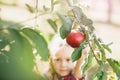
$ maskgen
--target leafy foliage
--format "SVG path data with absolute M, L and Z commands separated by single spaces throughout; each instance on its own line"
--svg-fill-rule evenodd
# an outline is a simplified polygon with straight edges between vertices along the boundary
M 49 57 L 49 51 L 47 47 L 47 43 L 43 36 L 36 30 L 29 28 L 20 28 L 24 26 L 12 22 L 10 21 L 4 21 L 0 19 L 0 80 L 37 80 L 35 75 L 33 71 L 33 68 L 35 64 L 34 59 L 35 61 L 35 56 L 39 54 L 41 58 L 41 60 L 43 60 L 47 61 Z M 77 29 L 84 33 L 86 37 L 86 41 L 82 43 L 79 47 L 80 48 L 76 48 L 71 57 L 72 57 L 72 60 L 75 61 L 79 59 L 81 57 L 82 53 L 82 48 L 83 50 L 85 45 L 89 45 L 90 49 L 88 56 L 85 61 L 82 68 L 83 73 L 85 73 L 88 69 L 92 67 L 92 63 L 95 59 L 96 61 L 95 65 L 96 63 L 98 66 L 96 71 L 91 79 L 92 80 L 109 80 L 107 79 L 109 75 L 105 69 L 104 71 L 104 68 L 107 62 L 110 65 L 113 70 L 114 74 L 116 74 L 119 79 L 120 77 L 120 63 L 117 61 L 111 58 L 107 58 L 106 56 L 106 52 L 107 50 L 110 54 L 112 51 L 107 43 L 106 44 L 99 39 L 95 33 L 94 34 L 95 29 L 93 25 L 93 21 L 87 17 L 79 6 L 74 6 L 70 5 L 71 10 L 68 11 L 72 12 L 72 14 L 64 15 L 58 13 L 58 16 L 62 23 L 62 25 L 60 28 L 60 34 L 62 39 L 65 39 L 66 37 L 70 32 L 73 28 L 74 22 L 78 23 L 77 24 Z M 54 9 L 56 4 L 60 3 L 60 0 L 51 0 L 51 7 L 47 7 L 46 5 L 43 5 L 43 9 L 42 13 L 41 10 L 37 9 L 38 10 L 37 13 L 41 14 L 49 12 L 52 12 Z M 48 23 L 50 24 L 52 29 L 53 29 L 56 33 L 58 28 L 56 22 L 51 19 L 47 19 Z M 36 12 L 36 8 L 35 8 L 28 4 L 26 4 L 26 8 L 27 8 L 29 12 L 34 13 Z M 9 26 L 10 23 L 14 24 L 14 26 L 12 25 Z M 45 78 L 43 78 L 41 77 L 41 80 Z M 114 80 L 114 77 L 111 79 Z M 35 50 L 36 52 L 33 51 Z
M 41 56 L 41 60 L 45 60 L 44 61 L 48 60 L 49 54 L 48 48 L 47 47 L 47 43 L 43 36 L 35 30 L 28 28 L 19 29 L 13 28 L 9 28 L 10 27 L 6 28 L 1 28 L 0 31 L 0 73 L 0 79 L 3 80 L 10 80 L 8 79 L 15 80 L 24 80 L 29 79 L 27 80 L 32 80 L 37 78 L 34 72 L 33 73 L 33 68 L 35 65 L 35 56 L 37 55 L 33 54 L 33 50 L 37 49 L 37 53 L 36 54 L 39 54 Z
M 85 59 L 85 62 L 83 66 L 82 64 L 82 71 L 84 74 L 86 70 L 87 71 L 93 64 L 93 59 L 94 61 L 93 56 L 92 54 L 89 54 L 88 58 Z
M 108 62 L 115 72 L 120 79 L 120 63 L 117 61 L 111 58 L 110 58 L 106 60 L 108 61 Z
M 94 80 L 107 80 L 107 74 L 105 72 L 101 71 L 99 71 L 96 75 L 96 76 Z
M 57 24 L 55 23 L 56 22 L 50 19 L 47 20 L 48 22 L 51 26 L 56 33 L 58 30 Z
M 106 51 L 108 51 L 110 54 L 112 51 L 109 46 L 109 45 L 106 44 L 98 38 L 96 34 L 94 33 L 95 29 L 93 25 L 92 19 L 91 21 L 84 13 L 83 13 L 81 8 L 77 6 L 70 6 L 72 7 L 71 11 L 74 13 L 72 15 L 64 17 L 65 16 L 58 15 L 60 19 L 61 20 L 63 25 L 60 29 L 60 32 L 61 38 L 65 39 L 66 37 L 73 28 L 74 23 L 72 23 L 76 21 L 79 27 L 75 28 L 78 29 L 86 35 L 86 41 L 87 45 L 89 45 L 90 49 L 89 54 L 86 61 L 82 67 L 83 70 L 82 70 L 84 74 L 87 70 L 87 69 L 91 67 L 92 65 L 90 61 L 92 61 L 94 57 L 94 59 L 95 59 L 97 63 L 94 63 L 99 65 L 98 68 L 99 69 L 96 73 L 95 77 L 93 77 L 93 80 L 107 80 L 107 75 L 109 75 L 106 70 L 105 72 L 103 69 L 107 62 L 108 60 L 108 62 L 112 67 L 114 71 L 117 74 L 118 78 L 120 73 L 119 66 L 120 66 L 117 62 L 110 59 L 107 59 L 106 55 Z M 74 61 L 78 60 L 81 56 L 82 55 L 82 51 L 84 47 L 86 44 L 84 44 L 84 42 L 79 46 L 81 47 L 76 48 L 71 57 L 72 57 L 73 62 Z
M 72 60 L 73 62 L 77 60 L 81 57 L 82 53 L 83 48 L 84 50 L 84 45 L 87 43 L 85 41 L 81 43 L 79 48 L 75 49 L 72 54 Z
M 60 35 L 64 40 L 65 38 L 70 32 L 72 28 L 72 24 L 73 22 L 69 17 L 62 15 L 58 13 L 58 15 L 63 24 L 62 25 L 60 29 Z
M 32 46 L 34 46 L 32 47 L 36 49 L 38 54 L 40 54 L 42 60 L 48 60 L 49 56 L 49 52 L 47 48 L 48 46 L 47 47 L 47 43 L 44 38 L 44 37 L 34 30 L 33 30 L 29 28 L 25 28 L 21 30 L 22 33 L 23 31 L 23 33 L 31 43 Z
M 28 4 L 26 4 L 26 8 L 30 11 L 28 12 L 34 13 L 35 12 L 35 8 L 34 8 Z

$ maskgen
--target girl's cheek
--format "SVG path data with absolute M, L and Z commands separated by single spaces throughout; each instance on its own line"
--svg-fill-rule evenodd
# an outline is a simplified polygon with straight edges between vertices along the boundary
M 74 64 L 72 62 L 70 65 L 69 63 L 69 68 L 72 69 L 74 68 Z
M 60 65 L 60 61 L 53 61 L 53 65 L 55 66 L 59 66 Z

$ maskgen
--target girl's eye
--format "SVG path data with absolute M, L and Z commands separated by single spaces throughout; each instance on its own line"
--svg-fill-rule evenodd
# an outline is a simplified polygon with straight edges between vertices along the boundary
M 71 61 L 69 60 L 71 59 L 66 59 L 67 62 Z
M 60 61 L 59 57 L 58 59 L 55 59 L 55 61 Z

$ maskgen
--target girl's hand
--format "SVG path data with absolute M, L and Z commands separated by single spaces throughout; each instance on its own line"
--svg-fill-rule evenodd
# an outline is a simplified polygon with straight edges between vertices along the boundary
M 78 78 L 82 78 L 83 76 L 80 69 L 81 65 L 86 57 L 87 57 L 88 53 L 90 49 L 91 48 L 87 45 L 85 45 L 85 47 L 82 51 L 82 55 L 80 59 L 77 60 L 74 70 L 74 76 Z

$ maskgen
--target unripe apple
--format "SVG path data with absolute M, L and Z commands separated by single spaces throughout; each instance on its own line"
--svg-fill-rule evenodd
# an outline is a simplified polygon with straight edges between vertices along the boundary
M 74 48 L 78 48 L 80 46 L 81 42 L 85 40 L 85 35 L 81 32 L 77 30 L 71 30 L 71 31 L 66 38 L 66 42 L 72 47 Z

